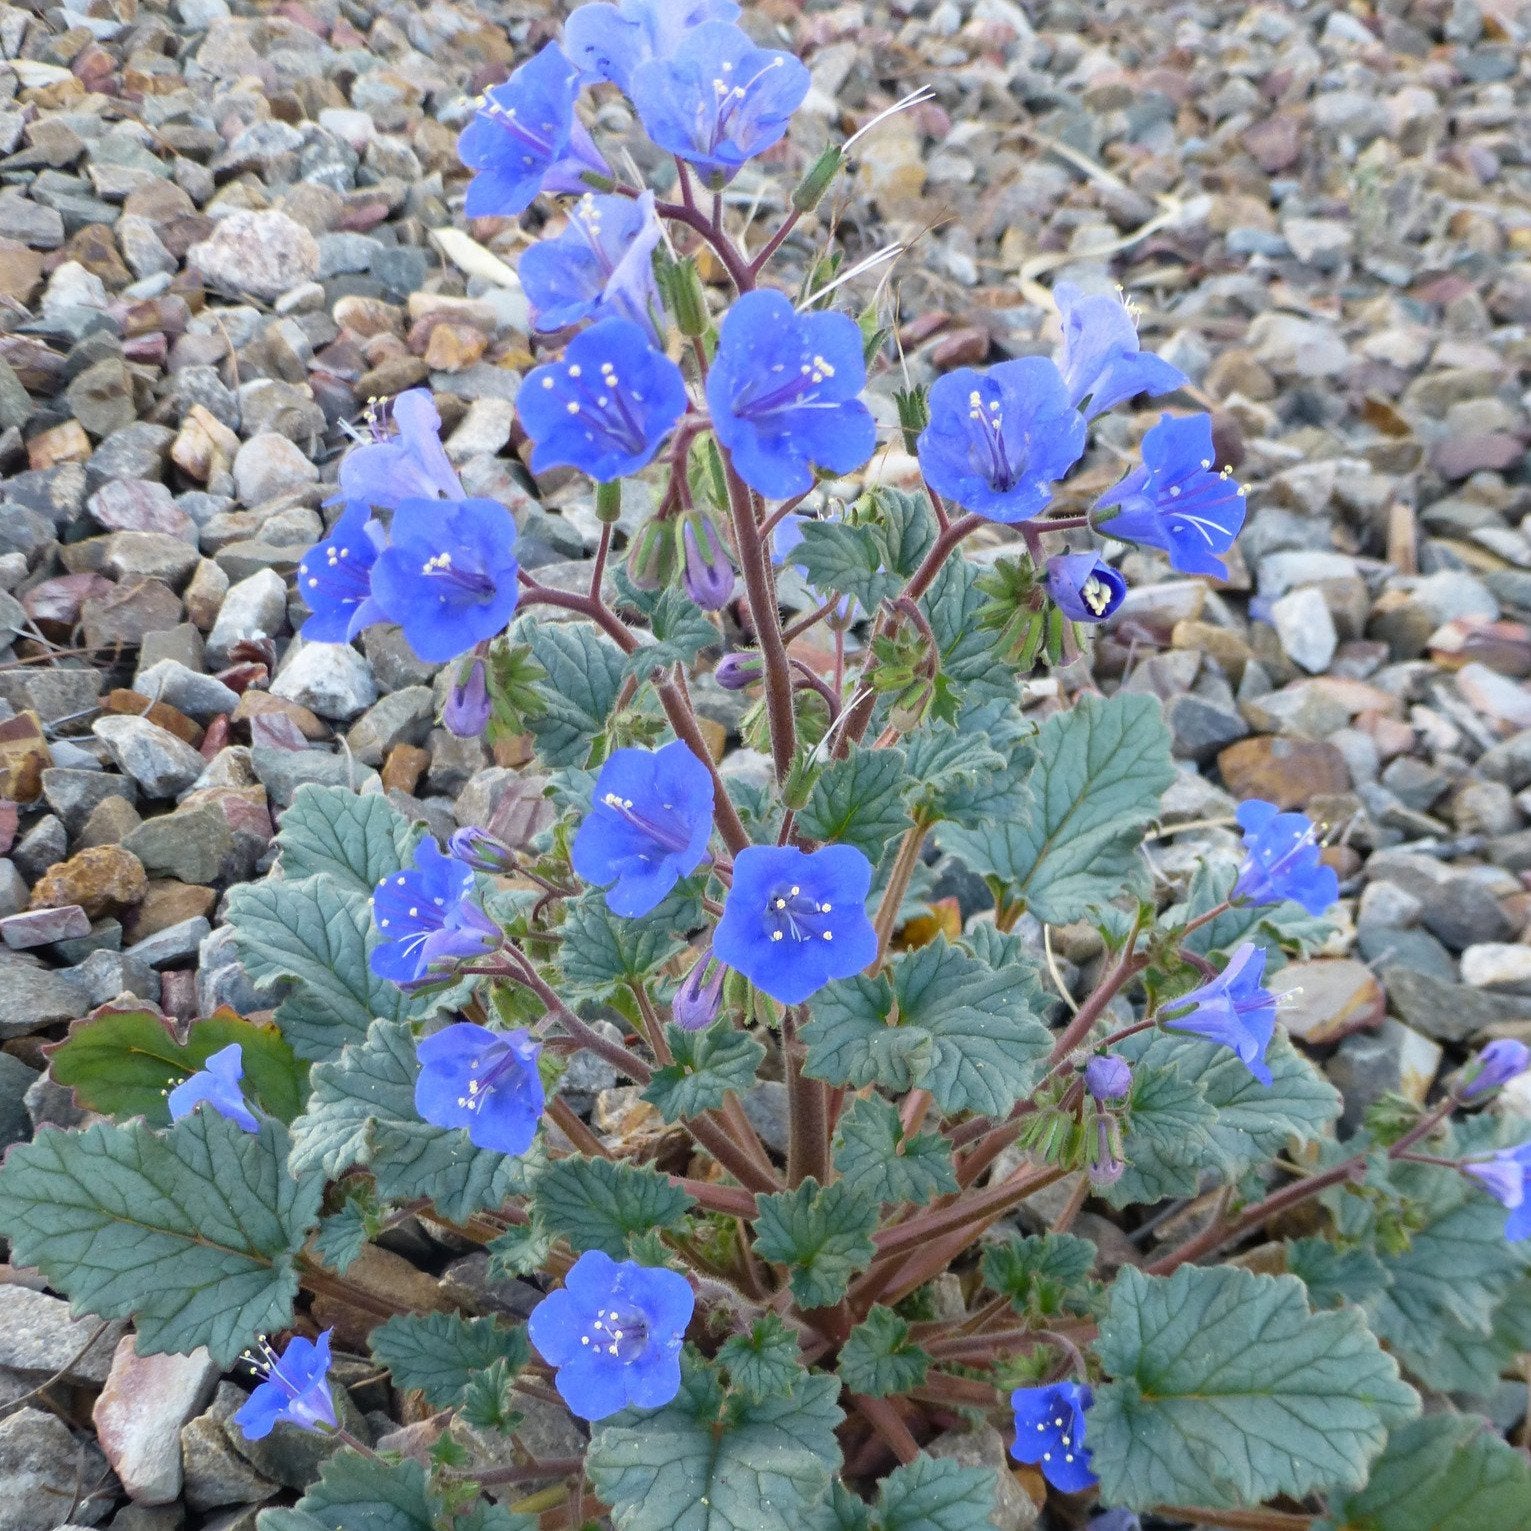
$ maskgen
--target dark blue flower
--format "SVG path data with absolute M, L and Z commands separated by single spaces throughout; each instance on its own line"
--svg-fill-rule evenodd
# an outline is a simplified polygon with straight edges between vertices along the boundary
M 1486 1045 L 1478 1055 L 1476 1072 L 1458 1092 L 1460 1100 L 1469 1101 L 1500 1087 L 1526 1071 L 1531 1062 L 1531 1049 L 1523 1042 L 1513 1039 L 1497 1039 Z
M 366 503 L 350 500 L 329 538 L 310 549 L 299 563 L 296 588 L 312 613 L 302 626 L 302 636 L 309 642 L 347 642 L 364 628 L 385 618 L 371 594 L 372 576 L 379 550 L 386 540 L 382 527 L 371 519 Z
M 516 527 L 509 510 L 494 500 L 478 498 L 455 501 L 405 499 L 394 512 L 389 547 L 380 554 L 372 576 L 372 594 L 388 619 L 399 624 L 412 650 L 423 661 L 439 663 L 454 659 L 503 630 L 516 607 L 518 566 L 514 553 Z
M 1113 1055 L 1106 1054 L 1093 1057 L 1085 1068 L 1085 1085 L 1092 1098 L 1099 1102 L 1118 1101 L 1126 1098 L 1131 1089 L 1133 1078 L 1130 1066 L 1122 1059 Z
M 636 200 L 617 195 L 584 194 L 569 210 L 568 225 L 559 236 L 530 246 L 520 259 L 519 273 L 539 331 L 554 331 L 593 317 L 624 317 L 640 325 L 656 345 L 663 345 L 659 324 L 662 307 L 651 260 L 662 236 L 653 193 L 645 190 Z
M 1012 1454 L 1020 1462 L 1038 1466 L 1046 1480 L 1061 1492 L 1073 1493 L 1092 1486 L 1098 1481 L 1090 1469 L 1090 1452 L 1086 1445 L 1086 1412 L 1092 1401 L 1091 1388 L 1070 1382 L 1016 1389 L 1011 1397 L 1016 1433 Z
M 620 0 L 614 4 L 603 1 L 575 8 L 564 25 L 564 49 L 589 81 L 610 80 L 627 93 L 635 66 L 651 58 L 668 58 L 687 33 L 706 21 L 733 22 L 741 10 L 732 0 Z
M 540 1048 L 524 1028 L 499 1033 L 463 1020 L 419 1040 L 416 1049 L 421 1068 L 415 1086 L 415 1107 L 422 1120 L 441 1128 L 465 1128 L 474 1146 L 514 1156 L 523 1155 L 532 1144 L 546 1100 L 537 1062 Z
M 1172 567 L 1179 572 L 1225 578 L 1228 572 L 1222 557 L 1231 547 L 1245 519 L 1244 490 L 1231 479 L 1229 470 L 1213 471 L 1214 449 L 1210 416 L 1203 414 L 1184 417 L 1166 416 L 1143 437 L 1143 465 L 1131 472 L 1097 502 L 1097 508 L 1120 507 L 1112 517 L 1097 522 L 1101 530 L 1111 537 L 1159 547 L 1168 553 Z
M 469 659 L 451 688 L 442 712 L 443 726 L 454 736 L 466 738 L 479 737 L 487 727 L 492 713 L 492 704 L 487 685 L 487 667 L 483 658 L 476 655 Z
M 719 1010 L 724 982 L 728 971 L 725 965 L 715 960 L 709 947 L 694 964 L 678 988 L 671 1002 L 671 1017 L 675 1024 L 686 1031 L 701 1031 L 714 1022 Z
M 783 138 L 792 115 L 806 95 L 811 81 L 807 68 L 788 52 L 760 48 L 739 28 L 722 21 L 709 21 L 688 31 L 668 57 L 650 57 L 631 71 L 629 94 L 650 139 L 661 148 L 698 167 L 710 184 L 721 185 L 747 162 Z
M 429 390 L 418 388 L 399 394 L 391 405 L 369 408 L 368 421 L 372 439 L 352 447 L 341 460 L 338 478 L 341 498 L 376 507 L 395 508 L 406 498 L 463 499 L 463 487 L 440 441 L 441 420 Z M 390 414 L 395 434 L 387 433 Z
M 260 1358 L 248 1357 L 266 1377 L 232 1418 L 247 1440 L 263 1440 L 280 1420 L 313 1431 L 336 1428 L 337 1417 L 328 1379 L 331 1330 L 324 1330 L 315 1342 L 294 1334 L 280 1358 L 263 1341 Z
M 1513 1243 L 1531 1237 L 1531 1197 L 1527 1193 L 1527 1177 L 1531 1170 L 1531 1141 L 1514 1147 L 1500 1150 L 1488 1159 L 1464 1162 L 1461 1169 L 1475 1179 L 1510 1211 L 1504 1229 L 1505 1238 Z
M 751 983 L 784 1004 L 797 1004 L 835 979 L 851 977 L 869 965 L 877 955 L 877 937 L 864 907 L 874 869 L 864 854 L 849 845 L 829 845 L 809 854 L 792 847 L 747 847 L 734 861 L 733 882 L 714 936 L 714 954 L 720 961 L 742 973 Z
M 404 985 L 427 978 L 433 965 L 481 955 L 499 945 L 502 933 L 477 905 L 472 868 L 442 853 L 429 834 L 417 846 L 414 867 L 381 878 L 372 898 L 373 918 L 381 939 L 370 955 L 370 969 L 379 976 Z
M 1072 404 L 1057 367 L 1045 357 L 1026 357 L 1000 363 L 984 371 L 963 367 L 936 380 L 928 394 L 929 422 L 917 440 L 917 453 L 926 481 L 938 494 L 987 519 L 1013 524 L 1031 519 L 1050 502 L 1053 483 L 1065 475 L 1083 453 L 1087 434 L 1085 421 Z
M 459 137 L 458 152 L 463 164 L 476 172 L 467 189 L 464 210 L 467 217 L 514 216 L 525 210 L 540 192 L 578 192 L 587 189 L 586 172 L 609 177 L 609 168 L 573 110 L 579 87 L 579 72 L 555 43 L 549 43 L 501 84 L 487 91 L 475 116 Z
M 606 887 L 606 906 L 621 917 L 638 917 L 655 909 L 680 879 L 694 870 L 705 857 L 713 824 L 714 792 L 711 773 L 686 745 L 677 740 L 657 750 L 630 748 L 616 750 L 605 762 L 596 781 L 591 807 L 574 838 L 570 854 L 575 874 L 588 883 Z
M 1231 896 L 1259 904 L 1277 904 L 1287 900 L 1298 902 L 1311 916 L 1321 916 L 1336 903 L 1339 892 L 1337 873 L 1322 862 L 1317 834 L 1311 822 L 1302 814 L 1281 812 L 1275 805 L 1255 798 L 1241 803 L 1236 816 L 1243 829 L 1246 857 Z
M 1127 585 L 1122 575 L 1093 552 L 1054 555 L 1048 559 L 1046 578 L 1049 595 L 1061 611 L 1073 621 L 1096 623 L 1105 621 L 1117 610 L 1126 595 Z
M 1195 1034 L 1233 1050 L 1259 1082 L 1269 1087 L 1273 1078 L 1264 1057 L 1274 1032 L 1277 1008 L 1275 999 L 1262 985 L 1266 953 L 1261 947 L 1246 941 L 1234 951 L 1226 968 L 1218 978 L 1172 1001 L 1171 1008 L 1179 1013 L 1164 1023 L 1170 1029 Z
M 168 1107 L 173 1121 L 187 1117 L 199 1104 L 206 1104 L 247 1132 L 254 1133 L 259 1130 L 259 1122 L 247 1105 L 241 1087 L 243 1073 L 241 1044 L 233 1043 L 207 1057 L 201 1070 L 191 1075 L 168 1093 Z
M 1140 351 L 1136 323 L 1118 294 L 1087 294 L 1070 282 L 1058 282 L 1052 291 L 1063 321 L 1063 342 L 1057 362 L 1072 401 L 1090 419 L 1139 394 L 1161 395 L 1184 385 L 1188 380 L 1178 369 L 1154 354 Z
M 653 458 L 671 427 L 687 407 L 685 382 L 677 365 L 651 344 L 643 329 L 629 320 L 609 317 L 590 327 L 572 340 L 561 361 L 537 367 L 526 375 L 517 399 L 522 424 L 535 445 L 530 465 L 537 473 L 561 465 L 575 468 L 604 483 L 635 473 Z
M 858 396 L 867 381 L 860 328 L 845 314 L 815 312 L 798 315 L 784 293 L 760 289 L 740 296 L 724 316 L 706 391 L 714 431 L 742 480 L 765 496 L 784 499 L 805 492 L 813 486 L 815 465 L 840 474 L 860 468 L 875 450 L 875 421 Z
M 733 597 L 736 582 L 734 570 L 722 539 L 710 518 L 702 513 L 694 511 L 686 514 L 680 522 L 683 588 L 692 601 L 704 611 L 722 610 Z
M 597 1249 L 584 1252 L 567 1273 L 564 1286 L 546 1296 L 531 1313 L 526 1333 L 545 1362 L 556 1368 L 555 1385 L 573 1414 L 589 1421 L 604 1419 L 627 1407 L 658 1408 L 674 1399 L 681 1385 L 680 1357 L 685 1331 L 694 1310 L 694 1295 L 688 1281 L 674 1270 L 616 1261 Z

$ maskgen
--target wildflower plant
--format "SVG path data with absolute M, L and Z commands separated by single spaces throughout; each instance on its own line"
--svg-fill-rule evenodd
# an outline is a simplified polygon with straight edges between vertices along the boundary
M 1429 1105 L 1389 1095 L 1338 1137 L 1341 1098 L 1282 1026 L 1279 967 L 1324 941 L 1341 886 L 1306 818 L 1253 801 L 1187 875 L 1164 875 L 1144 843 L 1177 832 L 1161 801 L 1177 775 L 1156 698 L 1075 661 L 1131 609 L 1120 544 L 1160 549 L 1178 571 L 1217 577 L 1244 519 L 1243 495 L 1119 293 L 1058 284 L 1056 350 L 901 383 L 885 314 L 830 248 L 817 212 L 848 160 L 837 142 L 802 166 L 789 126 L 809 82 L 799 61 L 748 36 L 725 1 L 591 3 L 477 105 L 461 136 L 467 216 L 512 218 L 538 203 L 547 231 L 522 257 L 538 352 L 517 400 L 530 471 L 581 484 L 599 533 L 587 580 L 551 582 L 518 561 L 511 510 L 467 493 L 442 449 L 429 396 L 404 393 L 341 462 L 330 533 L 299 565 L 306 638 L 339 643 L 382 621 L 442 674 L 447 727 L 532 752 L 549 813 L 535 833 L 464 825 L 446 847 L 381 793 L 304 785 L 281 816 L 274 876 L 233 889 L 226 906 L 240 962 L 271 1010 L 203 1017 L 179 1033 L 153 1013 L 109 1006 L 71 1029 L 50 1064 L 94 1118 L 78 1132 L 45 1126 L 0 1168 L 0 1234 L 81 1312 L 132 1320 L 143 1353 L 205 1350 L 253 1389 L 234 1428 L 317 1432 L 329 1455 L 295 1507 L 264 1510 L 261 1530 L 529 1531 L 610 1523 L 618 1531 L 983 1531 L 1018 1491 L 1055 1526 L 1173 1523 L 1423 1531 L 1418 1504 L 1474 1505 L 1475 1526 L 1525 1524 L 1526 1464 L 1472 1417 L 1531 1338 L 1530 1131 L 1500 1111 L 1528 1051 L 1496 1042 Z M 1149 398 L 1163 414 L 1114 490 L 1094 421 Z M 591 137 L 589 97 L 625 91 L 650 145 L 637 157 Z M 752 225 L 724 192 L 743 167 L 784 178 L 776 227 Z M 475 1284 L 449 1283 L 422 1309 L 417 1282 L 392 1279 L 403 1248 L 431 1270 L 480 1249 Z M 385 1372 L 412 1433 L 371 1444 L 348 1381 L 378 1405 Z M 739 747 L 724 750 L 703 690 L 744 701 Z M 811 262 L 802 282 L 778 274 L 784 248 Z

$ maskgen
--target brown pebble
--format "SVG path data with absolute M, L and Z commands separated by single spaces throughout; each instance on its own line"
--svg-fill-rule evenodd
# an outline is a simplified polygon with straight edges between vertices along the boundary
M 67 861 L 50 867 L 32 889 L 30 907 L 35 910 L 78 904 L 93 918 L 137 904 L 147 893 L 148 879 L 144 867 L 135 855 L 118 845 L 103 845 L 81 851 Z

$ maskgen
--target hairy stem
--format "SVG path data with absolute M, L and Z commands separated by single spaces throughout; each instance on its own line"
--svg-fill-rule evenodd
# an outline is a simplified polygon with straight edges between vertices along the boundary
M 807 1048 L 798 1040 L 796 1013 L 789 1007 L 784 1017 L 782 1027 L 782 1050 L 786 1066 L 789 1115 L 789 1133 L 787 1179 L 789 1186 L 795 1187 L 811 1176 L 823 1184 L 827 1181 L 829 1166 L 829 1134 L 826 1089 L 822 1081 L 810 1078 L 803 1071 Z
M 872 970 L 880 967 L 885 960 L 901 907 L 919 858 L 928 830 L 926 822 L 921 817 L 906 832 L 900 844 L 874 923 L 878 944 Z

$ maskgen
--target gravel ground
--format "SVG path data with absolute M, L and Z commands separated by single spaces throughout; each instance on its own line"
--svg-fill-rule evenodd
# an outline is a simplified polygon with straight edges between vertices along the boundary
M 1341 931 L 1318 956 L 1281 974 L 1304 998 L 1287 1019 L 1345 1095 L 1348 1123 L 1386 1089 L 1417 1098 L 1476 1041 L 1531 1032 L 1531 327 L 1531 9 L 1521 0 L 1149 4 L 930 0 L 798 5 L 768 0 L 746 18 L 758 36 L 791 37 L 815 77 L 787 159 L 796 162 L 920 84 L 936 99 L 881 126 L 838 191 L 786 246 L 786 271 L 804 272 L 834 225 L 852 258 L 898 240 L 910 249 L 851 290 L 883 293 L 911 377 L 1051 347 L 1051 280 L 1109 275 L 1133 297 L 1146 338 L 1194 381 L 1174 402 L 1213 409 L 1220 453 L 1247 486 L 1252 514 L 1225 586 L 1178 578 L 1140 552 L 1124 558 L 1133 593 L 1090 661 L 1031 686 L 1039 712 L 1095 677 L 1162 697 L 1183 763 L 1153 855 L 1171 883 L 1224 846 L 1236 799 L 1262 795 L 1331 825 L 1346 891 Z M 274 819 L 305 780 L 382 790 L 433 826 L 538 821 L 514 748 L 497 757 L 434 726 L 443 677 L 377 627 L 358 649 L 297 643 L 292 570 L 321 532 L 337 459 L 369 399 L 423 384 L 433 389 L 464 484 L 516 509 L 525 563 L 549 583 L 580 579 L 597 527 L 580 484 L 527 474 L 512 401 L 532 354 L 513 259 L 532 235 L 506 219 L 464 224 L 454 142 L 475 94 L 551 35 L 555 23 L 533 2 L 82 0 L 83 8 L 0 5 L 0 1080 L 0 1144 L 81 1117 L 42 1052 L 70 1021 L 124 994 L 184 1020 L 223 1004 L 260 1008 L 218 919 L 226 889 L 265 872 Z M 0 1266 L 0 1531 L 106 1524 L 124 1531 L 253 1527 L 256 1507 L 312 1475 L 316 1443 L 289 1437 L 251 1446 L 223 1425 L 242 1395 L 203 1358 L 135 1358 L 120 1326 L 78 1321 L 27 1272 Z M 407 1227 L 351 1275 L 439 1292 L 409 1261 L 441 1249 Z M 1154 411 L 1107 419 L 1083 487 L 1113 482 Z M 729 202 L 762 243 L 792 179 L 745 172 Z M 465 1304 L 516 1311 L 526 1289 L 486 1286 L 480 1255 L 449 1266 L 447 1290 Z M 600 1128 L 630 1131 L 630 1103 L 596 1067 L 577 1082 Z M 359 1365 L 341 1373 L 374 1436 L 392 1429 L 386 1390 Z M 1098 954 L 1082 932 L 1061 931 L 1063 976 L 1088 981 Z M 736 738 L 735 697 L 703 687 L 718 749 Z M 912 483 L 913 461 L 890 447 L 868 476 Z M 891 368 L 872 387 L 884 422 L 902 375 Z M 1526 1394 L 1506 1388 L 1499 1423 L 1514 1426 Z M 627 108 L 607 101 L 598 128 L 620 135 Z M 533 1422 L 556 1456 L 562 1423 Z M 1524 1075 L 1508 1104 L 1531 1115 Z M 1017 1494 L 1007 1525 L 1036 1518 Z

